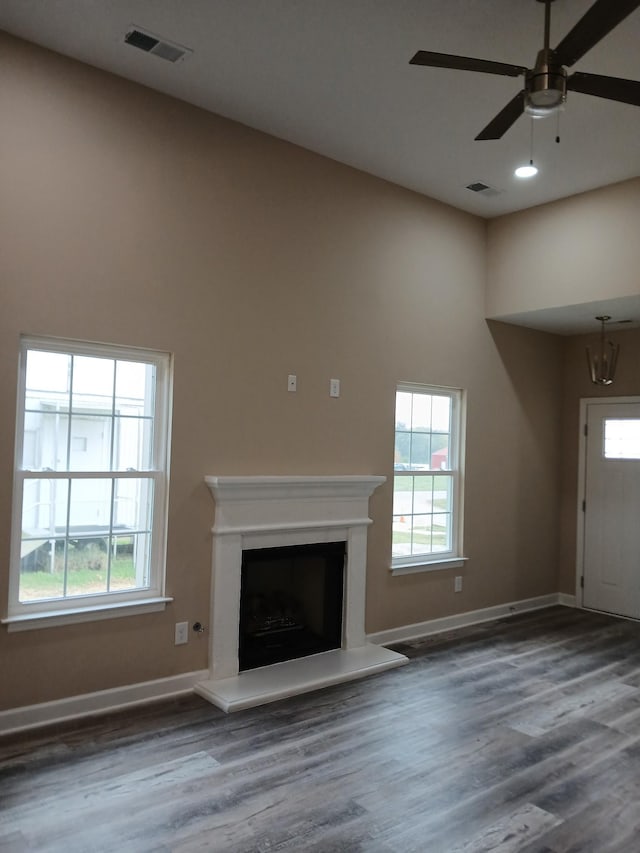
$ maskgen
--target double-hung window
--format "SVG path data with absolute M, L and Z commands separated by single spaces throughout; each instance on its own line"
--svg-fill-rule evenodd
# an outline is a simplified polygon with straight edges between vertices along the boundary
M 461 508 L 462 504 L 462 417 L 463 395 L 461 390 L 401 383 L 396 392 L 393 519 L 392 524 L 392 570 L 399 572 L 433 568 L 447 568 L 462 564 Z
M 66 340 L 25 337 L 21 340 L 14 482 L 10 598 L 7 623 L 11 629 L 41 624 L 46 618 L 64 622 L 93 613 L 95 618 L 164 607 L 164 573 L 171 389 L 171 357 L 167 353 Z

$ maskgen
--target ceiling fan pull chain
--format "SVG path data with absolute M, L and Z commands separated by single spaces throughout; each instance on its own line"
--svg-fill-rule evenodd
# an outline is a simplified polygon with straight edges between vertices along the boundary
M 530 119 L 530 165 L 533 165 L 534 137 L 534 119 L 532 116 Z

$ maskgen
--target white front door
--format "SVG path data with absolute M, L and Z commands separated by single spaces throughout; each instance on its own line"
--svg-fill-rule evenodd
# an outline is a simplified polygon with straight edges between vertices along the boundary
M 585 607 L 640 619 L 640 402 L 634 399 L 628 402 L 588 401 L 586 405 L 586 445 L 584 459 L 584 527 L 582 603 Z

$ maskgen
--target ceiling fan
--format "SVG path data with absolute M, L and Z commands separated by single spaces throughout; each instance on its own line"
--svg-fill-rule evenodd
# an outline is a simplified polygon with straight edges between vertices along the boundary
M 550 5 L 555 0 L 536 0 L 545 3 L 544 48 L 539 51 L 533 68 L 467 57 L 418 50 L 409 64 L 479 72 L 516 77 L 525 75 L 525 86 L 492 120 L 474 139 L 479 140 L 500 139 L 523 112 L 536 117 L 546 116 L 560 109 L 565 102 L 567 89 L 603 98 L 640 106 L 640 82 L 607 76 L 578 72 L 568 75 L 565 66 L 570 67 L 640 5 L 640 0 L 597 0 L 553 51 L 549 46 L 550 32 Z

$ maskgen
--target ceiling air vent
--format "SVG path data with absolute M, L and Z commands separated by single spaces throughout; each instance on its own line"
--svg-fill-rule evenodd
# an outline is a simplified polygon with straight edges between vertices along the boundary
M 176 62 L 184 58 L 192 53 L 190 49 L 156 36 L 135 27 L 126 34 L 124 40 L 127 44 L 171 62 Z
M 500 191 L 483 181 L 479 180 L 468 185 L 465 187 L 473 192 L 481 194 L 488 197 L 491 196 L 496 196 L 500 194 Z

